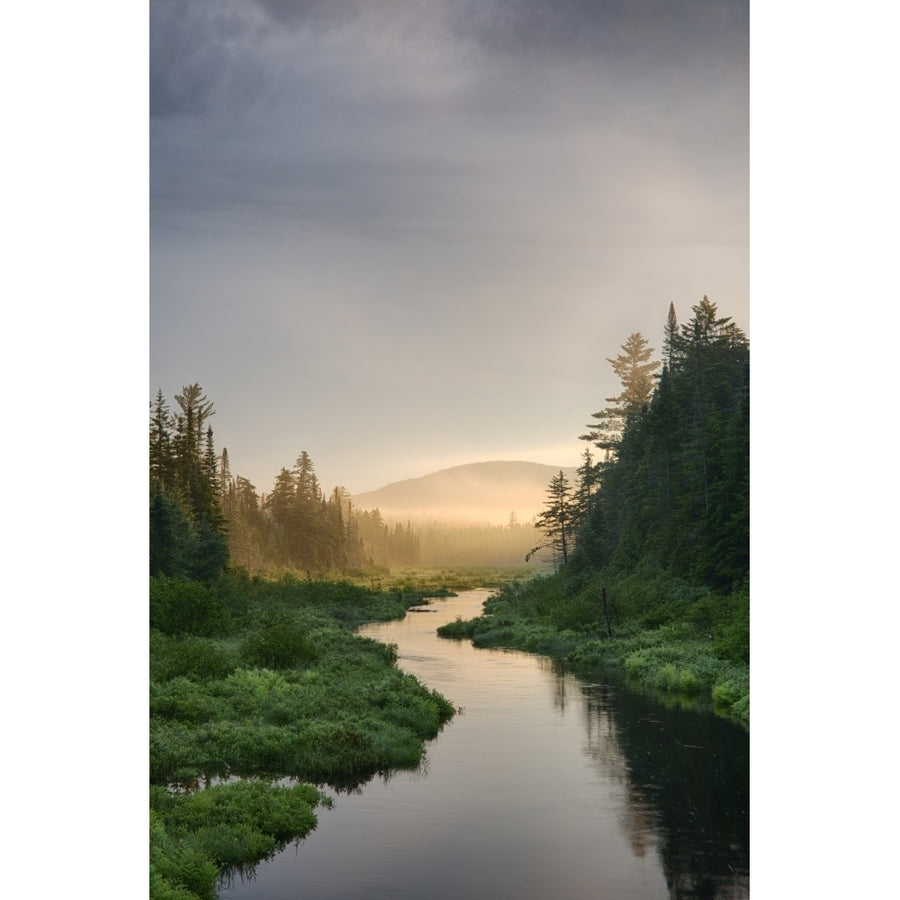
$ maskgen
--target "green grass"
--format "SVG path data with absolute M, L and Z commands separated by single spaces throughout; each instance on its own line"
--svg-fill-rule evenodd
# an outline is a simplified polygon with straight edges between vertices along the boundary
M 317 781 L 358 779 L 363 782 L 377 772 L 410 764 L 410 744 L 421 754 L 426 739 L 433 737 L 453 714 L 453 705 L 395 666 L 396 648 L 353 634 L 322 618 L 303 617 L 284 632 L 288 638 L 277 643 L 279 667 L 253 665 L 262 653 L 271 662 L 272 647 L 259 640 L 264 631 L 250 631 L 236 653 L 223 641 L 217 658 L 228 662 L 218 675 L 159 677 L 178 671 L 186 639 L 167 639 L 155 634 L 151 659 L 150 708 L 150 773 L 153 783 L 186 782 L 203 776 L 235 774 L 301 777 Z
M 485 587 L 498 587 L 530 578 L 534 570 L 523 565 L 502 567 L 445 567 L 384 570 L 351 573 L 347 576 L 353 583 L 388 592 L 430 597 L 449 596 L 459 592 Z
M 466 622 L 459 620 L 437 629 L 442 638 L 471 640 L 475 646 L 520 649 L 561 659 L 573 671 L 590 677 L 600 672 L 619 673 L 634 685 L 670 698 L 709 703 L 718 713 L 749 726 L 749 589 L 745 586 L 725 596 L 658 572 L 640 572 L 616 576 L 606 572 L 568 581 L 564 574 L 547 575 L 507 586 L 486 602 L 484 615 Z M 607 633 L 600 589 L 606 586 L 612 638 Z
M 331 802 L 309 785 L 283 786 L 260 781 L 239 781 L 192 792 L 176 793 L 161 787 L 150 787 L 150 896 L 154 898 L 215 898 L 219 873 L 228 868 L 245 869 L 272 855 L 291 841 L 309 833 L 316 825 L 315 806 Z
M 311 830 L 323 795 L 306 783 L 287 788 L 278 781 L 287 778 L 351 790 L 377 773 L 420 765 L 426 744 L 455 713 L 451 703 L 396 667 L 396 648 L 353 633 L 360 623 L 398 618 L 423 599 L 486 585 L 499 587 L 479 619 L 442 626 L 441 636 L 472 641 L 478 646 L 515 648 L 559 658 L 576 672 L 613 671 L 673 702 L 710 702 L 719 713 L 749 724 L 749 590 L 722 597 L 656 572 L 614 578 L 601 575 L 569 581 L 555 574 L 524 581 L 519 570 L 434 570 L 361 573 L 340 582 L 287 576 L 271 581 L 238 572 L 203 587 L 182 579 L 151 579 L 150 694 L 151 900 L 215 900 L 218 880 L 231 869 L 245 870 Z M 607 637 L 600 595 L 600 586 L 606 583 L 614 637 Z M 212 777 L 227 781 L 202 790 L 175 790 L 173 786 L 196 785 Z
M 350 790 L 380 772 L 420 766 L 426 740 L 434 737 L 455 712 L 450 702 L 398 668 L 396 648 L 353 633 L 361 622 L 398 618 L 434 589 L 406 580 L 384 592 L 351 581 L 329 582 L 283 578 L 275 582 L 238 575 L 201 587 L 181 579 L 152 579 L 150 658 L 151 898 L 214 898 L 217 879 L 230 868 L 251 866 L 315 826 L 313 808 L 323 797 L 306 783 L 287 790 L 275 782 L 286 777 Z M 212 779 L 242 779 L 198 791 L 184 789 Z

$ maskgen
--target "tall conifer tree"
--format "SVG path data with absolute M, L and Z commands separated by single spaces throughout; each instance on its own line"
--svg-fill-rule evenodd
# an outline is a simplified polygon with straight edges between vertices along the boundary
M 560 470 L 558 474 L 551 479 L 547 489 L 547 498 L 544 511 L 538 515 L 535 527 L 543 532 L 543 540 L 526 555 L 526 562 L 541 549 L 550 549 L 556 568 L 567 564 L 572 544 L 575 517 L 571 492 L 571 486 L 564 472 Z
M 621 382 L 622 390 L 617 396 L 605 398 L 611 405 L 591 415 L 599 422 L 586 426 L 591 430 L 580 436 L 581 440 L 590 441 L 606 453 L 603 462 L 608 462 L 614 459 L 628 417 L 638 413 L 649 403 L 654 387 L 653 373 L 660 365 L 659 361 L 649 361 L 654 351 L 640 333 L 632 333 L 621 347 L 623 352 L 612 358 L 606 358 Z

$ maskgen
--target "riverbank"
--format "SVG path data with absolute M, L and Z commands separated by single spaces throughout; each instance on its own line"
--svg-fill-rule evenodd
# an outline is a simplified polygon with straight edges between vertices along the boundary
M 273 582 L 237 573 L 207 585 L 183 579 L 150 579 L 150 895 L 153 900 L 213 900 L 220 875 L 228 869 L 247 869 L 316 826 L 315 808 L 331 801 L 306 781 L 350 791 L 380 772 L 419 766 L 426 744 L 455 713 L 449 701 L 397 668 L 396 648 L 353 633 L 360 623 L 402 618 L 408 608 L 440 588 L 432 584 L 415 591 L 410 581 L 400 590 L 376 590 L 347 582 L 308 581 L 286 578 Z
M 517 649 L 557 658 L 578 675 L 589 678 L 601 673 L 613 673 L 640 687 L 655 691 L 669 700 L 687 705 L 708 702 L 719 714 L 749 726 L 749 588 L 745 586 L 724 596 L 661 573 L 643 573 L 614 577 L 607 573 L 594 573 L 590 578 L 571 579 L 560 573 L 506 586 L 485 603 L 484 615 L 468 621 L 452 622 L 438 630 L 441 637 L 471 640 L 475 646 Z
M 741 726 L 707 712 L 660 705 L 644 692 L 634 692 L 608 679 L 585 681 L 538 654 L 475 648 L 470 642 L 439 639 L 435 629 L 446 623 L 478 616 L 491 590 L 472 590 L 439 599 L 404 619 L 363 625 L 358 633 L 398 647 L 399 666 L 451 700 L 461 711 L 428 747 L 423 767 L 375 777 L 355 793 L 333 795 L 334 811 L 319 813 L 319 823 L 298 848 L 290 847 L 255 868 L 252 878 L 232 878 L 221 892 L 233 900 L 279 900 L 300 895 L 332 900 L 356 897 L 425 897 L 436 900 L 491 896 L 538 900 L 587 900 L 601 896 L 665 900 L 671 896 L 747 897 L 749 736 Z

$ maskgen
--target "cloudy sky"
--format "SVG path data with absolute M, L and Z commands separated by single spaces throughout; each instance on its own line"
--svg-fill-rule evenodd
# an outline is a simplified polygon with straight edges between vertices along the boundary
M 608 362 L 631 332 L 639 331 L 658 349 L 670 301 L 683 322 L 705 293 L 749 335 L 748 114 L 748 3 L 726 0 L 256 0 L 150 0 L 150 388 L 171 397 L 196 380 L 215 404 L 216 446 L 228 449 L 233 470 L 267 492 L 279 470 L 307 449 L 325 490 L 341 483 L 354 493 L 464 462 L 507 458 L 577 466 L 583 427 L 618 387 Z

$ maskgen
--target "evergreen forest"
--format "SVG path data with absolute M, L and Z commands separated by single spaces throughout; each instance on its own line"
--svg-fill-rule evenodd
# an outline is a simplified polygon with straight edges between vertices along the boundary
M 537 522 L 544 538 L 539 548 L 548 548 L 557 567 L 564 564 L 570 577 L 601 569 L 623 572 L 651 568 L 724 591 L 740 586 L 749 575 L 749 342 L 729 318 L 719 317 L 716 305 L 705 296 L 688 322 L 679 329 L 673 305 L 666 321 L 662 361 L 651 361 L 652 350 L 641 334 L 631 334 L 617 357 L 608 360 L 621 380 L 622 393 L 607 399 L 608 406 L 594 414 L 583 439 L 599 452 L 596 462 L 589 447 L 584 451 L 576 485 L 571 485 L 562 472 L 549 484 L 547 506 Z
M 505 525 L 396 522 L 385 521 L 379 509 L 358 509 L 343 486 L 336 486 L 327 495 L 319 483 L 310 454 L 302 450 L 292 467 L 279 470 L 270 493 L 260 494 L 248 479 L 232 472 L 227 448 L 217 454 L 210 419 L 216 410 L 197 383 L 185 387 L 174 397 L 174 412 L 160 390 L 150 408 L 150 574 L 212 581 L 229 566 L 273 578 L 286 574 L 317 577 L 417 567 L 521 565 L 534 530 L 530 523 L 518 523 L 513 515 Z
M 554 571 L 503 589 L 485 604 L 485 615 L 469 622 L 451 623 L 438 631 L 445 637 L 470 639 L 479 646 L 512 647 L 553 656 L 580 673 L 617 670 L 633 682 L 674 702 L 712 702 L 717 711 L 749 726 L 749 590 L 750 562 L 749 343 L 744 333 L 705 296 L 680 327 L 672 304 L 664 326 L 661 360 L 640 333 L 631 333 L 616 357 L 606 358 L 620 380 L 621 390 L 596 412 L 581 439 L 587 443 L 573 484 L 562 470 L 548 484 L 544 511 L 537 517 L 538 541 L 528 554 L 545 557 Z

